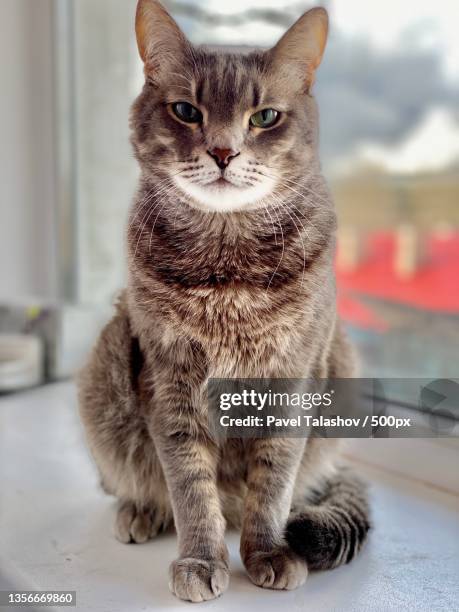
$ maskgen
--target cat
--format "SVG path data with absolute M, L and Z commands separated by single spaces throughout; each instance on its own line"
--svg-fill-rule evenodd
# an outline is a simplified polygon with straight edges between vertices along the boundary
M 304 583 L 309 570 L 332 568 L 350 561 L 361 548 L 370 525 L 366 487 L 340 463 L 337 440 L 292 438 L 231 439 L 219 443 L 209 433 L 205 387 L 209 378 L 300 378 L 354 377 L 354 356 L 336 313 L 333 262 L 336 224 L 334 207 L 321 172 L 318 154 L 318 114 L 311 88 L 325 48 L 329 20 L 323 7 L 308 10 L 271 49 L 235 52 L 192 46 L 168 12 L 156 0 L 139 0 L 135 25 L 139 52 L 144 64 L 145 84 L 131 111 L 132 145 L 141 169 L 139 187 L 130 211 L 127 233 L 129 281 L 79 378 L 80 413 L 104 489 L 120 499 L 114 532 L 121 542 L 143 542 L 174 524 L 178 539 L 178 558 L 170 567 L 170 590 L 179 598 L 196 602 L 212 599 L 224 592 L 229 582 L 228 553 L 223 535 L 228 522 L 241 528 L 241 556 L 250 579 L 261 588 L 294 589 Z

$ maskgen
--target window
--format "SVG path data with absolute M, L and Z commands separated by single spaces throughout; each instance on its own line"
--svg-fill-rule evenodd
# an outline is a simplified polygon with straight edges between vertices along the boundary
M 340 223 L 337 265 L 340 311 L 361 349 L 364 374 L 370 376 L 455 377 L 459 353 L 459 126 L 459 44 L 454 27 L 456 8 L 454 0 L 442 2 L 442 10 L 428 1 L 418 2 L 414 13 L 409 5 L 392 0 L 382 3 L 363 3 L 357 0 L 336 0 L 326 3 L 331 15 L 331 33 L 328 48 L 317 78 L 316 91 L 321 111 L 321 145 L 323 166 L 336 201 Z M 76 262 L 74 294 L 79 301 L 107 303 L 124 281 L 123 229 L 138 173 L 129 144 L 128 113 L 130 104 L 142 85 L 142 76 L 133 33 L 136 0 L 81 0 L 65 4 L 71 36 L 61 36 L 58 43 L 70 51 L 69 87 L 74 93 L 73 113 L 65 121 L 71 120 L 76 146 L 73 159 Z M 192 42 L 271 45 L 305 8 L 296 3 L 273 0 L 233 0 L 228 6 L 214 0 L 165 1 Z

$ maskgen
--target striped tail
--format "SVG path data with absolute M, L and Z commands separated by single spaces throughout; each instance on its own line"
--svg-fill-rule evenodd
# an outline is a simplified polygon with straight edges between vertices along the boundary
M 293 551 L 307 561 L 309 569 L 314 570 L 330 569 L 349 562 L 357 555 L 366 539 L 370 526 L 369 509 L 366 487 L 349 469 L 342 468 L 326 484 L 322 491 L 315 494 L 311 503 L 290 515 L 286 530 L 286 538 Z

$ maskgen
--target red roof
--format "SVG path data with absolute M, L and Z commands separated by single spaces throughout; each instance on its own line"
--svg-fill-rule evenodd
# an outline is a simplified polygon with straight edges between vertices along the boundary
M 371 306 L 363 304 L 359 301 L 359 295 L 380 298 L 390 302 L 411 306 L 421 309 L 442 313 L 459 314 L 459 232 L 446 237 L 430 236 L 425 237 L 424 253 L 414 274 L 408 278 L 401 278 L 394 272 L 395 234 L 385 232 L 373 234 L 368 238 L 364 258 L 355 270 L 349 272 L 337 271 L 338 291 L 338 305 L 341 316 L 346 320 L 357 325 L 382 330 L 388 326 L 372 311 Z

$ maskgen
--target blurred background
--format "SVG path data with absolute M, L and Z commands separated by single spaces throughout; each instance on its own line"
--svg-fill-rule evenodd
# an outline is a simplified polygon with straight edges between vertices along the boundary
M 330 40 L 315 88 L 321 111 L 321 148 L 324 172 L 334 194 L 340 222 L 337 268 L 339 309 L 360 350 L 363 373 L 370 377 L 457 377 L 459 357 L 459 36 L 459 5 L 456 0 L 404 2 L 397 1 L 330 0 L 322 3 L 331 12 Z M 0 0 L 0 63 L 2 94 L 0 101 L 0 331 L 4 338 L 0 354 L 0 378 L 30 381 L 11 364 L 24 354 L 45 365 L 36 381 L 70 376 L 88 350 L 101 323 L 109 316 L 111 302 L 125 280 L 124 228 L 138 173 L 129 143 L 128 116 L 130 104 L 142 87 L 142 66 L 137 54 L 134 32 L 135 0 Z M 277 0 L 233 0 L 228 4 L 213 0 L 169 0 L 164 2 L 193 42 L 272 46 L 288 26 L 314 3 Z M 25 335 L 30 342 L 18 348 L 12 333 Z

